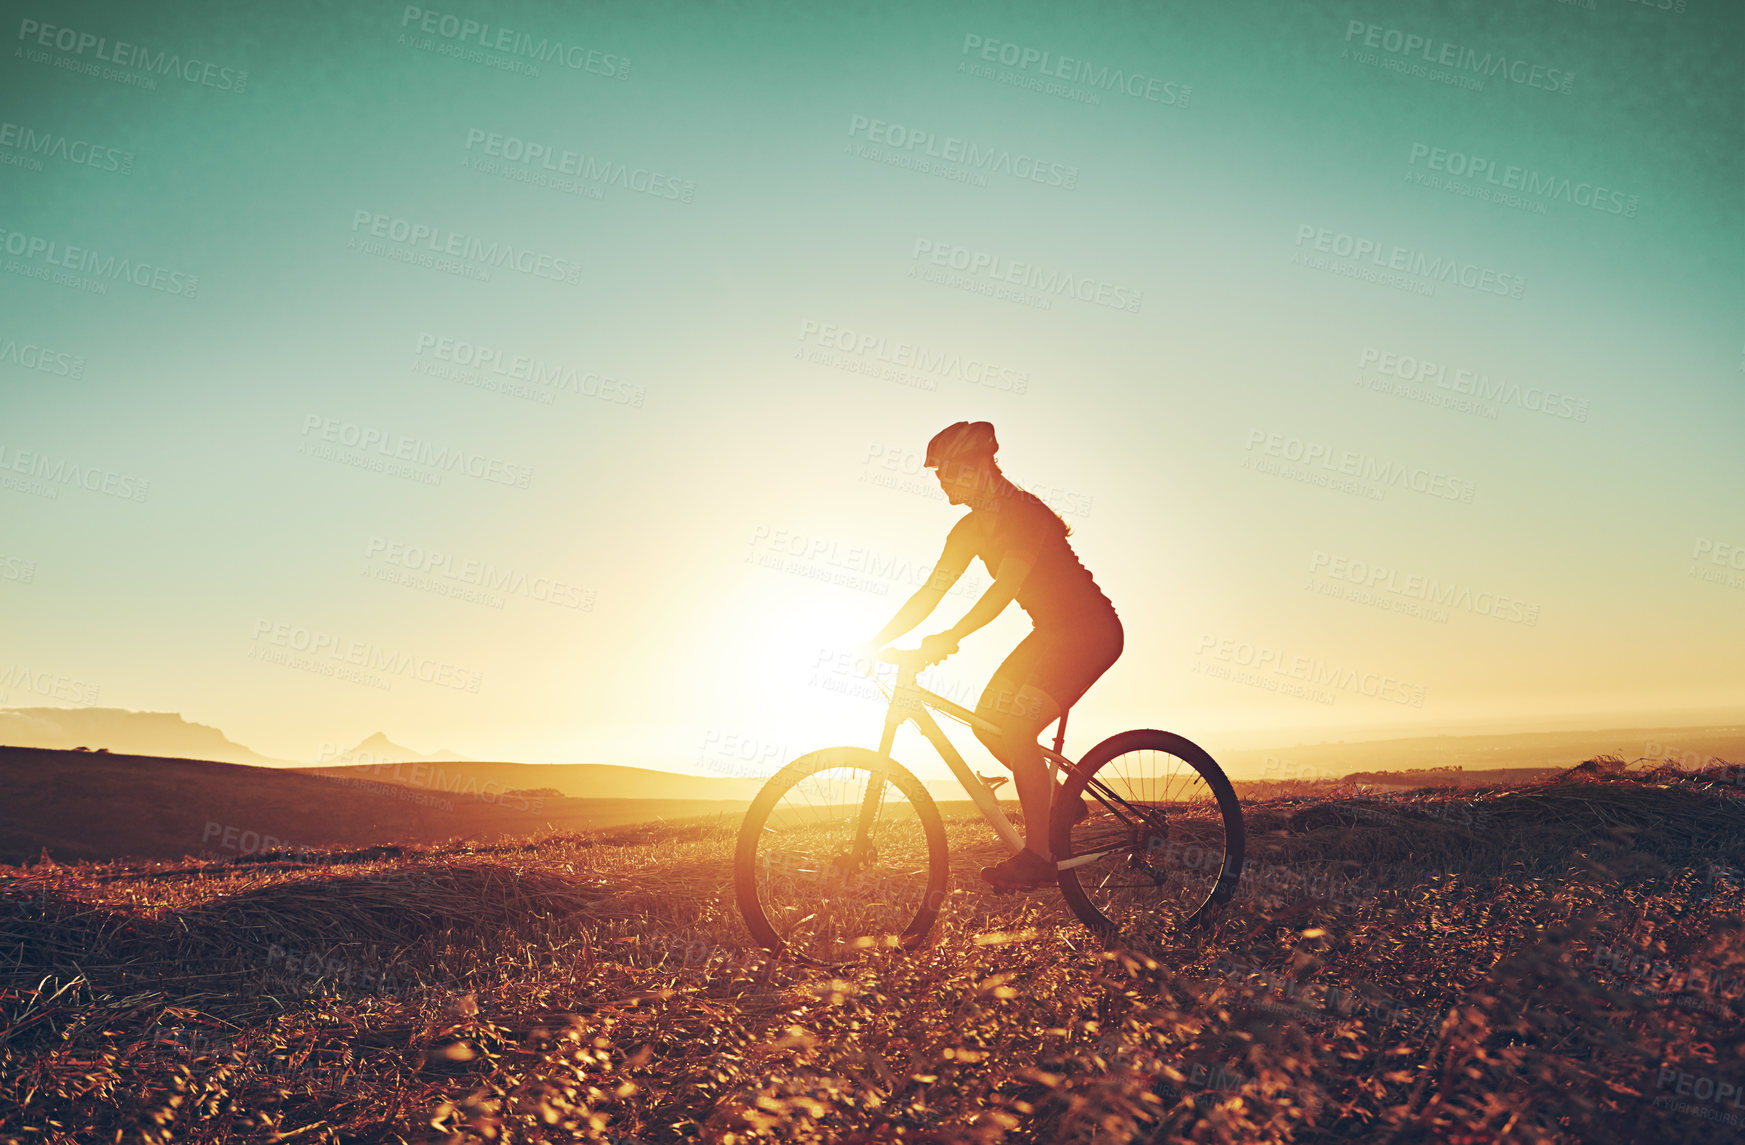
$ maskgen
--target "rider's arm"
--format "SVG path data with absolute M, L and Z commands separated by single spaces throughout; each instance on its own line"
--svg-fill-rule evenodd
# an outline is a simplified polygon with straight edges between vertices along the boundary
M 985 626 L 998 616 L 1016 597 L 1033 567 L 1031 561 L 1021 556 L 1009 555 L 1001 560 L 995 580 L 963 617 L 942 635 L 949 637 L 954 644 L 960 642 L 964 637 Z
M 901 607 L 893 618 L 870 642 L 876 647 L 882 647 L 911 630 L 929 615 L 965 571 L 974 554 L 971 519 L 967 515 L 950 530 L 941 555 L 926 581 Z

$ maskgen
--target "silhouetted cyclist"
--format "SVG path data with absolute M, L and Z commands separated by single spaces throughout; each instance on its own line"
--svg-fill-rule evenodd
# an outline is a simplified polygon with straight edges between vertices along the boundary
M 1077 701 L 1120 655 L 1125 635 L 1114 608 L 1069 546 L 1066 522 L 1038 498 L 1007 480 L 996 463 L 997 441 L 990 422 L 958 422 L 937 434 L 928 444 L 924 465 L 933 468 L 950 503 L 972 509 L 954 525 L 927 582 L 906 602 L 872 642 L 880 649 L 926 619 L 977 556 L 995 580 L 964 616 L 948 630 L 923 638 L 921 650 L 938 661 L 956 652 L 962 638 L 988 624 L 1014 600 L 1029 615 L 1034 629 L 997 669 L 978 702 L 977 713 L 1000 727 L 999 735 L 977 731 L 977 736 L 1012 773 L 1023 813 L 1027 847 L 1018 854 L 981 872 L 984 879 L 1001 888 L 1027 888 L 1051 884 L 1057 876 L 1047 837 L 1054 790 L 1037 739 L 1041 731 Z M 1081 800 L 1075 820 L 1088 813 Z

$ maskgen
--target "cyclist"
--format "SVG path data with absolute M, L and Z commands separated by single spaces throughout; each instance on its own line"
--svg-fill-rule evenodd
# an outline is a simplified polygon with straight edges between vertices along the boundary
M 977 714 L 998 726 L 998 734 L 976 729 L 976 735 L 1012 774 L 1023 812 L 1026 846 L 1019 854 L 981 872 L 986 881 L 1001 889 L 1025 889 L 1050 884 L 1057 878 L 1047 833 L 1054 792 L 1037 739 L 1041 731 L 1081 697 L 1121 654 L 1124 636 L 1117 612 L 1066 542 L 1071 529 L 1050 507 L 1006 478 L 995 461 L 998 443 L 991 423 L 959 421 L 929 441 L 923 464 L 934 469 L 949 502 L 971 510 L 955 524 L 929 577 L 870 644 L 881 649 L 926 619 L 977 556 L 995 580 L 955 626 L 922 639 L 921 652 L 938 661 L 956 652 L 961 639 L 989 623 L 1014 600 L 1029 615 L 1034 629 L 998 668 L 978 701 Z M 1088 812 L 1081 800 L 1075 820 Z

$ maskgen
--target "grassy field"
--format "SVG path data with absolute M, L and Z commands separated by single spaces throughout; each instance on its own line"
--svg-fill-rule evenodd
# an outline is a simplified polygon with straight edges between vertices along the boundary
M 1274 799 L 1246 804 L 1250 857 L 1241 894 L 1213 926 L 1136 951 L 1098 949 L 1053 893 L 999 898 L 979 893 L 975 869 L 1000 854 L 981 820 L 952 817 L 953 893 L 930 948 L 915 955 L 880 954 L 841 979 L 765 961 L 749 944 L 730 894 L 731 823 L 668 824 L 477 845 L 455 843 L 237 859 L 0 867 L 0 1141 L 599 1142 L 1734 1141 L 1745 1111 L 1745 789 L 1740 768 L 1630 774 L 1602 762 L 1522 788 L 1371 798 Z

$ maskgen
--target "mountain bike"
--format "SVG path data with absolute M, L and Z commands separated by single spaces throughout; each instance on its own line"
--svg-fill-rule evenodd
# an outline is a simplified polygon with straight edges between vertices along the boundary
M 994 724 L 918 684 L 917 677 L 928 662 L 919 651 L 884 650 L 875 659 L 897 668 L 894 684 L 877 681 L 890 700 L 878 750 L 843 745 L 811 752 L 786 765 L 766 782 L 750 805 L 738 834 L 734 865 L 736 900 L 754 940 L 774 954 L 823 965 L 845 963 L 873 948 L 920 948 L 946 902 L 949 869 L 945 822 L 924 783 L 890 756 L 898 728 L 909 722 L 930 742 L 997 835 L 1016 854 L 1024 842 L 993 794 L 1007 777 L 983 778 L 972 771 L 933 717 L 934 710 L 979 730 L 996 731 Z M 1234 895 L 1243 866 L 1243 818 L 1232 786 L 1210 754 L 1180 735 L 1146 728 L 1105 738 L 1076 762 L 1062 754 L 1067 712 L 1058 719 L 1053 749 L 1041 748 L 1051 777 L 1062 775 L 1048 829 L 1061 891 L 1073 913 L 1109 946 L 1202 922 Z M 1089 814 L 1075 820 L 1081 799 Z

